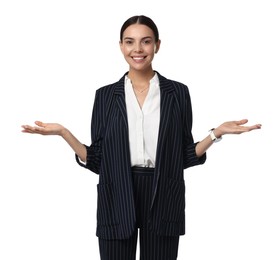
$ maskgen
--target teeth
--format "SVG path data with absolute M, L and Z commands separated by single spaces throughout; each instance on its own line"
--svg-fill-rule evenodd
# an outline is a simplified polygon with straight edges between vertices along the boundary
M 143 57 L 133 57 L 133 59 L 138 60 L 143 60 L 145 58 Z

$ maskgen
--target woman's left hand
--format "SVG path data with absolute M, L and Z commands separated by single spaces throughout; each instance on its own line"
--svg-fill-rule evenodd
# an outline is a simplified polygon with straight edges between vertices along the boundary
M 235 121 L 229 121 L 225 122 L 215 129 L 214 128 L 214 133 L 217 138 L 221 137 L 222 135 L 229 134 L 239 134 L 247 132 L 258 129 L 261 129 L 261 124 L 257 124 L 250 126 L 243 126 L 249 121 L 246 119 L 241 119 L 243 120 Z

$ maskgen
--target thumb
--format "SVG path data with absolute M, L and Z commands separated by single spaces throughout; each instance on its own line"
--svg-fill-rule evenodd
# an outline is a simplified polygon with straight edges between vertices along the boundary
M 41 127 L 45 127 L 45 123 L 44 123 L 40 121 L 35 121 L 35 123 L 36 125 Z

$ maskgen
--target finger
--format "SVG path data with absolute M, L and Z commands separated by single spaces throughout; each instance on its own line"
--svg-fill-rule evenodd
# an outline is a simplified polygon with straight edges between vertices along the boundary
M 44 127 L 42 126 L 43 127 L 39 126 L 41 127 L 33 127 L 33 129 L 32 129 L 34 133 L 45 135 L 46 131 Z
M 23 128 L 22 132 L 25 133 L 32 133 L 33 135 L 34 132 L 31 127 L 27 126 L 22 126 Z
M 22 125 L 22 128 L 26 131 L 30 131 L 30 130 L 32 127 L 28 125 Z
M 257 125 L 250 126 L 250 130 L 261 129 L 261 124 L 255 124 Z
M 258 129 L 262 128 L 261 127 L 261 125 L 259 124 L 251 126 L 248 126 L 244 127 L 246 126 L 241 126 L 239 127 L 239 131 L 236 133 L 243 133 Z
M 35 124 L 40 127 L 45 127 L 46 124 L 40 121 L 35 121 Z
M 236 121 L 237 126 L 238 125 L 242 125 L 247 123 L 248 121 L 248 119 L 241 119 L 243 120 Z
M 38 133 L 40 132 L 40 128 L 36 127 L 33 127 L 29 125 L 23 125 L 22 128 L 23 128 L 22 132 L 26 133 L 30 133 L 35 134 L 33 133 Z
M 30 132 L 26 129 L 22 129 L 24 130 L 22 130 L 20 131 L 24 133 L 28 133 Z

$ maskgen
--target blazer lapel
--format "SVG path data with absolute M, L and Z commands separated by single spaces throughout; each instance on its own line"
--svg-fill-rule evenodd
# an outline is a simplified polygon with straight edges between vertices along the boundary
M 116 96 L 116 102 L 119 108 L 119 109 L 124 121 L 126 129 L 128 129 L 128 123 L 127 114 L 125 98 L 124 82 L 126 73 L 116 84 L 115 90 L 114 93 Z
M 156 162 L 158 162 L 159 159 L 160 161 L 160 151 L 166 136 L 166 132 L 172 109 L 173 97 L 173 85 L 165 78 L 161 76 L 159 76 L 161 94 L 160 107 L 161 112 L 160 113 L 160 123 L 158 137 L 157 151 L 156 158 Z M 155 164 L 158 165 L 157 163 Z
M 173 105 L 173 93 L 174 89 L 172 83 L 157 72 L 159 78 L 161 95 L 160 106 L 160 124 L 159 128 L 158 139 L 156 155 L 156 160 L 155 173 L 153 185 L 153 192 L 154 190 L 151 207 L 152 208 L 156 195 L 158 185 L 158 181 L 161 173 L 161 166 L 163 165 L 162 160 L 167 158 L 162 158 L 162 154 L 161 151 L 167 136 L 166 137 L 169 121 L 170 121 L 171 113 Z

